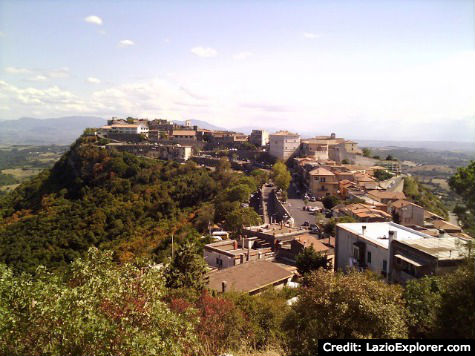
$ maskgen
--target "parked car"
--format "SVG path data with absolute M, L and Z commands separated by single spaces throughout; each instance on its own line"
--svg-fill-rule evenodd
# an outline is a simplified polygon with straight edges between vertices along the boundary
M 310 198 L 311 203 L 312 202 L 316 202 L 316 198 L 313 196 L 311 197 Z
M 306 221 L 301 225 L 304 226 L 309 226 L 309 222 L 307 221 Z

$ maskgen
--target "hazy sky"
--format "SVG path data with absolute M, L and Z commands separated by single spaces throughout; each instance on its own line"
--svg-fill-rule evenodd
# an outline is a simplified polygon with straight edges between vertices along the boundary
M 356 138 L 426 140 L 475 140 L 475 89 L 474 4 L 470 0 L 324 1 L 217 1 L 8 1 L 0 0 L 0 119 L 12 119 L 24 116 L 43 118 L 76 115 L 160 117 L 171 119 L 193 118 L 228 127 L 283 127 L 301 132 L 331 132 Z

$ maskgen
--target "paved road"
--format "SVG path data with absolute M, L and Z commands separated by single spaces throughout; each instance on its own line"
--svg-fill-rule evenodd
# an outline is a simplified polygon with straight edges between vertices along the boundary
M 288 191 L 288 199 L 285 205 L 291 215 L 295 221 L 295 226 L 301 226 L 307 220 L 310 224 L 315 223 L 315 215 L 310 214 L 308 211 L 303 211 L 304 202 L 301 197 L 297 196 L 291 185 Z M 309 205 L 316 205 L 310 202 Z

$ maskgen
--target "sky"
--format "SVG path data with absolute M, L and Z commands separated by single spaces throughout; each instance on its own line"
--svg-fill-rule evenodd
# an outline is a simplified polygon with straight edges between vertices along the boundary
M 297 132 L 327 134 L 334 131 L 339 136 L 361 139 L 475 141 L 475 73 L 474 2 L 461 0 L 365 0 L 211 1 L 79 1 L 50 1 L 0 0 L 0 120 L 27 117 L 47 118 L 66 116 L 134 117 L 163 118 L 172 120 L 197 119 L 228 128 L 252 127 L 273 129 L 284 128 Z

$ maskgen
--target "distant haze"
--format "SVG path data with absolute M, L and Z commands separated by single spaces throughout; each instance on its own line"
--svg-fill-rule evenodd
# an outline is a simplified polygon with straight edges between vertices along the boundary
M 107 119 L 98 117 L 78 117 L 72 116 L 67 117 L 44 119 L 26 118 L 22 118 L 14 120 L 0 120 L 0 144 L 19 145 L 26 145 L 33 144 L 38 145 L 61 144 L 71 144 L 87 127 L 100 127 L 106 124 Z M 337 136 L 339 136 L 357 141 L 361 147 L 385 147 L 392 146 L 414 148 L 423 148 L 433 150 L 464 151 L 472 152 L 475 151 L 475 146 L 473 142 L 429 141 L 404 140 L 400 141 L 394 140 L 367 140 L 358 138 L 356 134 L 348 136 L 341 135 L 337 131 Z M 216 126 L 205 121 L 192 119 L 191 123 L 201 128 L 213 130 L 233 130 L 248 134 L 254 129 L 263 129 L 259 126 L 254 126 L 231 128 Z M 331 130 L 327 132 L 316 132 L 312 135 L 300 133 L 304 137 L 327 134 L 335 131 Z M 271 132 L 275 132 L 278 128 L 264 128 Z M 174 120 L 179 124 L 184 124 L 184 121 Z

